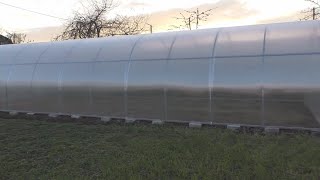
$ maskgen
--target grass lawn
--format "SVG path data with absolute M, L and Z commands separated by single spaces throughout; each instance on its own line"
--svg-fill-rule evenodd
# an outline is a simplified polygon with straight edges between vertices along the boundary
M 306 135 L 290 135 L 268 136 L 236 133 L 221 129 L 189 129 L 184 127 L 170 126 L 99 124 L 89 124 L 70 122 L 65 123 L 31 120 L 0 119 L 0 179 L 101 179 L 105 178 L 112 179 L 320 179 L 320 138 Z

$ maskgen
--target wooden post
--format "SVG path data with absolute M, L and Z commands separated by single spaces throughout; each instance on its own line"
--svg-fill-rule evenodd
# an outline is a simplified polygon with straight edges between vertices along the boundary
M 313 20 L 317 19 L 316 18 L 315 15 L 316 15 L 315 11 L 315 7 L 313 7 Z
M 196 14 L 197 12 L 196 17 L 196 29 L 198 29 L 199 21 L 199 9 L 197 7 L 197 11 Z

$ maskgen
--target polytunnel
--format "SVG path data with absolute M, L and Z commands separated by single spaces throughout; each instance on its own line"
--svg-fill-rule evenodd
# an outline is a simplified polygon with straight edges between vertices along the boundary
M 121 36 L 95 39 L 73 40 L 55 42 L 0 46 L 0 111 L 6 111 L 77 115 L 142 119 L 158 119 L 166 121 L 194 122 L 293 127 L 318 128 L 320 123 L 320 32 L 319 21 L 306 21 L 275 24 L 223 28 L 129 36 Z

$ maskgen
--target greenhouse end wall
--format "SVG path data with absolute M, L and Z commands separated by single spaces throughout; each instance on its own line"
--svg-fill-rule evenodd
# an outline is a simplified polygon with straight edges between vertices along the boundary
M 126 118 L 172 120 L 178 121 L 273 126 L 320 128 L 320 32 L 319 21 L 306 21 L 275 24 L 223 28 L 149 34 L 150 35 L 122 36 L 95 39 L 73 40 L 55 42 L 0 46 L 0 110 L 8 111 L 67 114 L 76 115 L 104 116 Z

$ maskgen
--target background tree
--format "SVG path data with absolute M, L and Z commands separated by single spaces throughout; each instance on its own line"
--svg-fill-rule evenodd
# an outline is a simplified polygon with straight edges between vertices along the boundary
M 144 15 L 130 16 L 123 16 L 119 15 L 115 18 L 116 20 L 116 26 L 112 29 L 110 29 L 108 30 L 116 33 L 111 35 L 133 35 L 140 34 L 145 31 L 145 26 L 147 25 L 148 17 Z
M 91 0 L 88 5 L 83 5 L 84 9 L 83 12 L 75 12 L 73 18 L 66 23 L 65 28 L 62 34 L 55 38 L 57 40 L 73 39 L 94 38 L 108 36 L 123 35 L 127 35 L 138 34 L 144 31 L 144 28 L 147 21 L 147 17 L 143 16 L 123 16 L 117 15 L 111 19 L 107 17 L 112 10 L 117 6 L 112 0 Z
M 30 41 L 26 41 L 26 34 L 22 33 L 14 33 L 16 32 L 10 33 L 8 31 L 6 37 L 10 39 L 14 45 L 15 44 L 25 43 L 32 42 Z
M 181 22 L 181 24 L 179 25 L 172 25 L 171 27 L 175 29 L 188 29 L 190 30 L 199 28 L 201 22 L 206 21 L 207 21 L 208 17 L 211 16 L 213 9 L 203 10 L 205 11 L 199 11 L 198 7 L 195 11 L 192 11 L 184 10 L 184 13 L 179 13 L 180 15 L 180 17 L 173 17 L 177 20 Z
M 300 20 L 315 20 L 320 18 L 320 4 L 319 0 L 305 0 L 305 1 L 310 3 L 311 4 L 310 8 L 308 8 L 304 10 L 301 13 L 305 16 Z
M 28 40 L 26 39 L 27 35 L 25 33 L 21 33 L 13 32 L 6 30 L 2 28 L 0 28 L 0 34 L 4 37 L 8 38 L 12 43 L 12 44 L 29 43 L 34 41 Z

